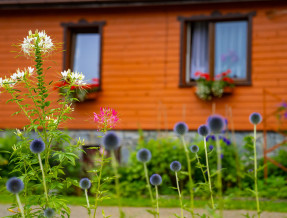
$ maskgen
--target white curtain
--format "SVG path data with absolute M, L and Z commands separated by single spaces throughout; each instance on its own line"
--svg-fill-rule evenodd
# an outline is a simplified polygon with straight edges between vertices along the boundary
M 193 24 L 192 38 L 191 57 L 191 79 L 196 79 L 195 75 L 194 74 L 198 71 L 205 73 L 209 73 L 208 52 L 208 23 L 206 22 L 197 22 Z
M 215 25 L 215 75 L 219 74 L 228 69 L 232 70 L 230 76 L 236 78 L 246 78 L 247 49 L 247 21 L 234 21 L 230 22 L 217 22 Z
M 85 76 L 85 82 L 90 83 L 92 83 L 94 77 L 95 78 L 99 78 L 99 74 L 100 52 L 100 35 L 97 33 L 77 33 L 75 39 L 75 47 L 73 71 L 82 72 Z

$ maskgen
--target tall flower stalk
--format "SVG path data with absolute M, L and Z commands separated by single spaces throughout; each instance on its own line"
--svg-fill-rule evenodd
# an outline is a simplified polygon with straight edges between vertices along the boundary
M 84 190 L 86 199 L 88 212 L 89 218 L 93 217 L 91 215 L 91 211 L 88 195 L 88 191 L 87 191 L 91 186 L 91 181 L 87 178 L 82 178 L 79 183 L 80 187 Z
M 222 170 L 221 148 L 218 134 L 222 132 L 225 128 L 225 123 L 223 117 L 219 115 L 213 115 L 208 118 L 208 128 L 211 132 L 215 134 L 216 139 L 217 159 L 217 185 L 219 200 L 220 217 L 223 217 L 223 211 L 224 205 L 222 191 L 222 174 L 221 170 Z
M 210 192 L 210 197 L 212 209 L 215 209 L 214 204 L 213 195 L 212 191 L 211 180 L 209 166 L 208 156 L 207 149 L 206 137 L 209 135 L 209 130 L 207 125 L 201 125 L 198 129 L 198 134 L 203 137 L 204 145 L 205 155 L 206 163 L 206 167 L 208 179 L 209 190 Z
M 97 130 L 101 132 L 105 135 L 105 133 L 115 127 L 119 120 L 118 114 L 114 109 L 107 107 L 102 108 L 101 106 L 99 114 L 94 112 L 94 122 L 95 122 L 97 126 Z M 93 217 L 95 218 L 96 216 L 96 212 L 98 207 L 98 203 L 100 199 L 101 195 L 101 190 L 100 192 L 101 186 L 102 172 L 105 162 L 107 162 L 104 157 L 105 155 L 105 146 L 102 146 L 101 153 L 100 169 L 99 169 L 97 177 L 97 184 L 95 200 L 94 213 Z
M 53 185 L 65 182 L 69 185 L 69 178 L 63 180 L 58 174 L 64 174 L 63 168 L 63 164 L 75 164 L 75 159 L 79 157 L 73 152 L 81 150 L 80 147 L 84 144 L 79 139 L 76 146 L 70 143 L 71 137 L 57 129 L 60 123 L 70 118 L 67 114 L 72 111 L 71 105 L 68 105 L 70 91 L 66 93 L 61 93 L 61 98 L 57 102 L 59 106 L 55 108 L 48 99 L 49 94 L 49 89 L 53 81 L 46 83 L 43 61 L 45 56 L 56 48 L 50 37 L 43 31 L 36 31 L 33 33 L 29 30 L 29 34 L 20 45 L 24 55 L 35 62 L 35 68 L 29 67 L 22 70 L 18 69 L 11 77 L 0 78 L 0 88 L 13 96 L 8 102 L 14 102 L 19 106 L 20 110 L 15 113 L 22 113 L 26 116 L 30 123 L 26 125 L 22 134 L 18 135 L 21 139 L 18 143 L 13 146 L 13 152 L 11 155 L 11 161 L 15 164 L 12 173 L 22 173 L 25 186 L 24 193 L 25 207 L 20 211 L 30 217 L 35 217 L 39 215 L 39 210 L 33 209 L 37 202 L 46 202 L 41 205 L 42 211 L 48 208 L 52 209 L 57 214 L 69 214 L 70 211 L 63 199 L 58 196 L 49 197 L 49 188 L 54 187 Z M 38 184 L 28 182 L 33 178 L 27 175 L 31 175 L 43 184 L 44 193 L 42 197 L 27 191 L 30 188 L 34 189 Z M 31 139 L 22 135 L 25 133 L 35 132 L 37 137 L 41 139 L 41 143 L 35 143 L 35 140 L 31 143 L 30 148 L 32 152 L 36 154 L 36 156 L 27 152 Z M 74 78 L 68 82 L 68 91 L 73 85 L 78 87 L 82 85 L 83 77 L 78 77 L 78 74 L 74 73 Z M 65 141 L 69 144 L 61 149 L 55 149 L 53 145 Z M 49 159 L 52 155 L 56 164 L 54 167 L 50 167 Z M 40 170 L 43 178 L 38 175 Z M 58 185 L 56 189 L 62 189 Z M 39 162 L 38 166 L 33 163 Z M 54 208 L 48 206 L 53 204 Z M 20 88 L 21 84 L 25 86 Z M 27 198 L 28 192 L 30 196 Z
M 183 122 L 177 122 L 174 127 L 174 131 L 180 138 L 182 142 L 184 149 L 185 154 L 186 156 L 188 172 L 189 180 L 190 201 L 190 205 L 191 213 L 192 217 L 194 217 L 194 194 L 193 187 L 192 172 L 191 170 L 189 153 L 187 147 L 184 137 L 184 136 L 188 131 L 188 126 Z
M 120 217 L 122 217 L 124 216 L 124 212 L 122 211 L 121 202 L 120 192 L 119 179 L 118 169 L 117 162 L 115 154 L 115 150 L 120 146 L 120 139 L 116 133 L 111 131 L 105 134 L 103 138 L 102 143 L 105 147 L 105 148 L 111 152 L 112 166 L 114 172 L 115 180 L 115 186 L 116 194 L 118 202 L 119 211 L 120 213 Z
M 202 163 L 201 165 L 197 152 L 198 154 L 199 148 L 197 145 L 193 145 L 191 146 L 190 147 L 190 151 L 193 153 L 195 153 L 196 161 L 197 159 L 197 164 L 201 171 L 205 182 L 206 184 L 207 182 L 204 170 L 203 171 Z
M 159 218 L 159 202 L 158 187 L 162 182 L 162 180 L 161 176 L 157 174 L 153 174 L 150 178 L 150 183 L 155 186 L 156 196 L 156 213 L 158 218 Z
M 260 212 L 261 214 L 260 207 L 259 196 L 258 192 L 258 188 L 257 179 L 258 181 L 257 174 L 257 170 L 258 172 L 257 165 L 257 159 L 256 142 L 256 127 L 262 120 L 262 118 L 260 114 L 258 113 L 252 113 L 249 118 L 251 123 L 254 125 L 254 135 L 253 140 L 254 158 L 254 188 L 256 200 L 257 212 L 257 217 L 260 218 Z
M 45 144 L 42 140 L 36 139 L 31 142 L 30 147 L 31 152 L 36 154 L 38 157 L 38 159 L 40 167 L 42 173 L 42 177 L 45 196 L 48 205 L 49 201 L 48 195 L 46 182 L 44 169 L 43 168 L 42 161 L 40 153 L 42 153 L 45 149 Z
M 176 180 L 177 187 L 179 198 L 181 209 L 181 218 L 184 218 L 183 213 L 183 208 L 182 195 L 180 191 L 179 184 L 178 174 L 177 174 L 179 170 L 180 172 L 181 166 L 180 162 L 176 161 L 173 161 L 170 165 L 170 169 L 175 172 Z
M 154 205 L 154 201 L 152 193 L 151 186 L 149 180 L 149 178 L 147 166 L 147 162 L 149 162 L 152 156 L 150 151 L 148 149 L 142 148 L 144 149 L 140 149 L 137 153 L 137 157 L 138 161 L 142 162 L 144 167 L 145 176 L 147 185 L 146 185 L 148 189 L 152 206 Z M 155 213 L 154 216 L 155 218 Z

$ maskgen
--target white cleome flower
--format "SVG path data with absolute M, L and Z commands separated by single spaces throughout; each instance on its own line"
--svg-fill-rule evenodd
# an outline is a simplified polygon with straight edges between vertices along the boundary
M 34 72 L 35 68 L 29 67 L 28 66 L 28 70 L 27 70 L 29 75 L 32 75 Z
M 42 32 L 35 31 L 34 35 L 30 29 L 29 33 L 30 34 L 26 37 L 21 45 L 22 51 L 29 56 L 33 55 L 35 52 L 35 46 L 38 41 L 38 46 L 41 52 L 43 53 L 47 53 L 51 51 L 53 49 L 54 45 L 50 37 L 44 32 L 46 31 L 40 31 Z
M 71 84 L 75 85 L 80 86 L 87 84 L 83 81 L 85 77 L 82 73 L 76 72 L 71 72 L 70 68 L 69 70 L 62 72 L 61 72 L 63 79 L 64 80 L 70 84 Z
M 63 79 L 66 80 L 68 76 L 71 72 L 70 69 L 69 70 L 61 72 Z

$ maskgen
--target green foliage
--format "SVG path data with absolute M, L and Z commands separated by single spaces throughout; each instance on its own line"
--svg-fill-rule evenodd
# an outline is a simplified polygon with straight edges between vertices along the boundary
M 58 130 L 59 124 L 71 118 L 68 115 L 72 110 L 69 99 L 70 91 L 61 96 L 57 102 L 53 102 L 53 106 L 48 99 L 49 95 L 48 92 L 52 87 L 52 82 L 46 83 L 43 68 L 43 55 L 41 51 L 39 41 L 41 36 L 37 32 L 30 37 L 36 37 L 34 53 L 32 56 L 35 60 L 36 78 L 32 77 L 30 69 L 23 72 L 22 76 L 18 73 L 15 78 L 11 80 L 5 79 L 3 86 L 4 90 L 13 97 L 7 102 L 16 103 L 20 109 L 16 114 L 22 113 L 26 116 L 30 123 L 23 128 L 23 131 L 17 130 L 15 133 L 19 138 L 11 137 L 9 143 L 3 139 L 0 141 L 1 147 L 5 147 L 6 151 L 5 156 L 1 155 L 1 159 L 9 161 L 9 165 L 4 168 L 0 173 L 4 173 L 9 169 L 9 174 L 2 178 L 1 183 L 6 182 L 7 178 L 16 175 L 24 182 L 24 190 L 20 193 L 20 197 L 24 205 L 24 214 L 28 217 L 36 217 L 41 216 L 45 208 L 49 207 L 54 209 L 57 213 L 63 217 L 71 213 L 66 201 L 57 193 L 63 193 L 66 184 L 68 186 L 76 183 L 69 178 L 65 177 L 65 166 L 71 165 L 75 166 L 83 141 L 79 140 L 74 144 L 72 139 L 65 132 Z M 29 147 L 31 142 L 35 137 L 41 139 L 45 144 L 45 149 L 39 156 L 31 152 Z M 25 86 L 20 91 L 17 87 L 21 85 Z M 11 208 L 18 207 L 14 203 Z M 3 189 L 3 193 L 7 193 L 7 191 Z M 18 217 L 18 213 L 12 217 Z M 59 144 L 64 145 L 59 147 Z

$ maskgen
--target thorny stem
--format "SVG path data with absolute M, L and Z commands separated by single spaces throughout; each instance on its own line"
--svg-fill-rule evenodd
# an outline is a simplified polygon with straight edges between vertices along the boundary
M 217 172 L 218 170 L 217 179 L 217 186 L 219 194 L 219 203 L 220 213 L 220 217 L 223 217 L 223 204 L 222 187 L 222 171 L 221 173 L 222 167 L 221 152 L 221 148 L 219 140 L 218 135 L 216 135 L 216 139 L 217 155 Z
M 194 214 L 194 200 L 193 185 L 193 181 L 191 176 L 191 172 L 190 159 L 186 144 L 183 136 L 181 136 L 181 138 L 184 148 L 186 156 L 188 169 L 189 183 L 190 194 L 191 208 L 191 213 L 193 218 L 195 217 Z
M 208 179 L 210 194 L 212 209 L 214 209 L 214 203 L 212 189 L 211 184 L 211 180 L 209 168 L 208 156 L 207 151 L 206 141 L 206 137 L 204 137 L 205 154 L 206 158 L 206 165 L 207 169 Z
M 87 189 L 85 189 L 85 193 L 87 204 L 88 211 L 89 217 L 91 217 L 91 213 L 90 206 L 89 202 Z
M 23 206 L 22 205 L 18 194 L 16 194 L 16 197 L 18 205 L 19 206 L 22 217 L 25 218 Z
M 48 199 L 48 196 L 46 184 L 45 175 L 43 168 L 41 157 L 39 152 L 38 154 L 38 158 L 40 166 L 42 173 L 43 183 L 45 195 L 47 201 L 47 205 L 49 201 Z
M 182 197 L 179 186 L 179 182 L 177 172 L 175 172 L 176 180 L 177 187 L 178 191 L 179 197 L 181 208 L 181 218 L 184 218 L 183 214 L 183 210 Z
M 256 125 L 254 125 L 254 142 L 253 140 L 254 144 L 253 146 L 254 148 L 254 177 L 255 193 L 256 197 L 257 211 L 257 217 L 260 218 L 260 207 L 258 193 L 257 176 L 257 160 L 256 143 Z

